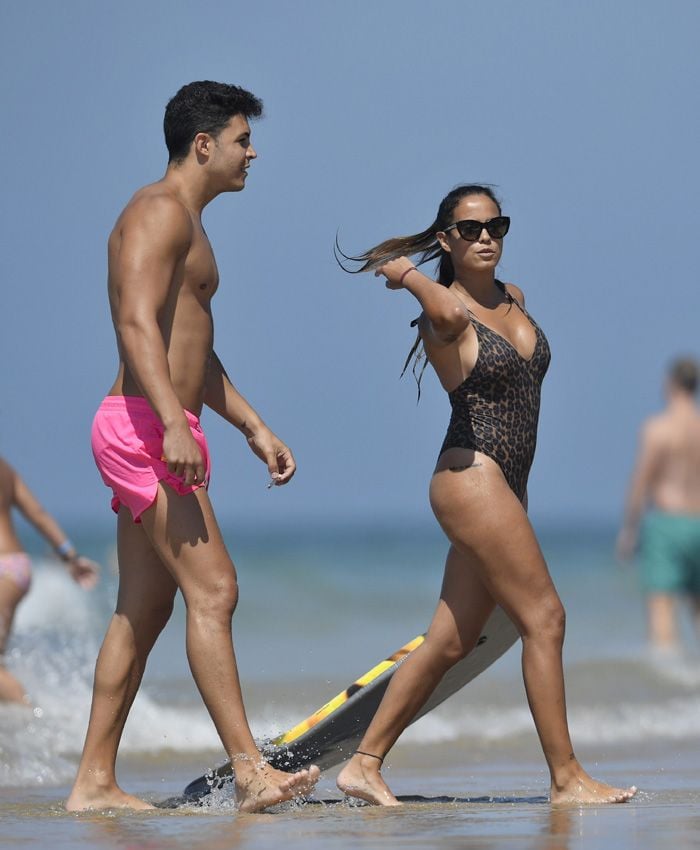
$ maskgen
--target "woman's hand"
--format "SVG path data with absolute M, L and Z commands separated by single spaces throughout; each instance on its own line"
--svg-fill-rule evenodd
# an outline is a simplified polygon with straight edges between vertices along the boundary
M 66 566 L 70 575 L 77 584 L 84 589 L 89 590 L 95 587 L 99 578 L 99 565 L 93 561 L 76 553 L 66 562 Z
M 405 287 L 403 283 L 405 275 L 416 268 L 413 262 L 406 257 L 402 256 L 388 262 L 376 269 L 375 276 L 386 276 L 386 287 L 390 289 L 397 290 Z

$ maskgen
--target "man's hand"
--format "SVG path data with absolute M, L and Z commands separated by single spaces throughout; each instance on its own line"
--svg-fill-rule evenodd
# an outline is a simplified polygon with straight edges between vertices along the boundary
M 618 535 L 616 543 L 616 555 L 619 561 L 628 561 L 634 556 L 637 546 L 638 538 L 637 534 L 631 529 L 623 528 Z
M 206 472 L 202 456 L 198 446 L 190 430 L 189 426 L 185 421 L 184 425 L 174 425 L 164 430 L 163 447 L 163 460 L 167 462 L 169 471 L 177 477 L 182 479 L 185 485 L 200 484 L 204 483 Z
M 247 437 L 248 443 L 252 450 L 261 460 L 267 464 L 271 480 L 271 485 L 280 486 L 286 484 L 292 477 L 297 469 L 291 450 L 283 443 L 267 428 L 263 428 Z

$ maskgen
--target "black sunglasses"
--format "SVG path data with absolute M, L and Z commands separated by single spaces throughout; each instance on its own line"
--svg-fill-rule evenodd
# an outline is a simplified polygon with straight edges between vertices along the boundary
M 492 238 L 499 239 L 503 238 L 508 232 L 510 225 L 510 217 L 506 216 L 499 216 L 484 222 L 473 220 L 462 220 L 454 223 L 445 228 L 443 232 L 448 232 L 453 229 L 456 228 L 461 238 L 470 241 L 476 241 L 480 236 L 484 228 Z

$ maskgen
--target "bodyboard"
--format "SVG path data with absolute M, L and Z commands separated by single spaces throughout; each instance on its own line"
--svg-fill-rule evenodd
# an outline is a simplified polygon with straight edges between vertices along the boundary
M 315 763 L 322 771 L 335 766 L 350 757 L 357 747 L 369 725 L 394 674 L 402 662 L 423 643 L 426 635 L 419 635 L 366 673 L 310 716 L 289 730 L 262 745 L 262 754 L 273 767 L 291 773 Z M 489 618 L 474 649 L 447 672 L 430 697 L 410 723 L 415 722 L 454 694 L 484 671 L 507 651 L 519 637 L 516 628 L 501 608 L 497 607 Z M 185 788 L 182 802 L 192 802 L 232 781 L 233 767 L 228 763 L 194 780 Z

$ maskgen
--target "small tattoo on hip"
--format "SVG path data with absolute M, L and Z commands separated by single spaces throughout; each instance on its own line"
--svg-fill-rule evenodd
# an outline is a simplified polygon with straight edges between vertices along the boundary
M 469 469 L 480 467 L 483 465 L 479 462 L 475 462 L 467 465 L 456 466 L 452 466 L 448 467 L 449 470 L 455 472 L 460 472 Z

